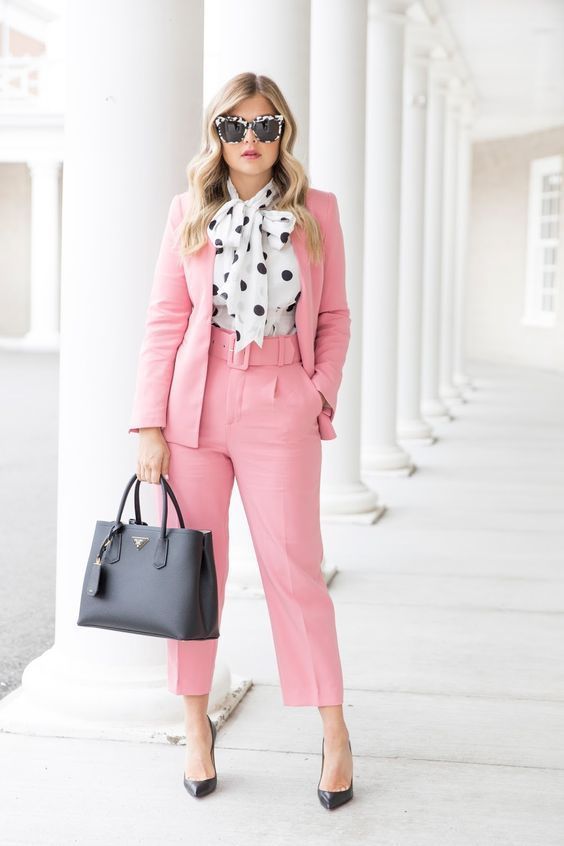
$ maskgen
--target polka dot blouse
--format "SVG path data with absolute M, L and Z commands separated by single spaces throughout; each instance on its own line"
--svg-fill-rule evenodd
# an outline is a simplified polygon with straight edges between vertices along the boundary
M 216 250 L 213 273 L 212 324 L 236 332 L 235 350 L 239 351 L 254 340 L 261 347 L 265 336 L 296 333 L 295 308 L 300 294 L 299 268 L 290 236 L 295 224 L 295 217 L 290 211 L 276 211 L 273 206 L 279 193 L 273 178 L 249 200 L 241 200 L 229 176 L 227 182 L 230 199 L 221 206 L 208 226 L 208 235 Z

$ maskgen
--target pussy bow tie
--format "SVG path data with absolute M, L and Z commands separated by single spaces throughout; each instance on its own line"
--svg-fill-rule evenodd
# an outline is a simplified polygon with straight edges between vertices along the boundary
M 251 198 L 245 201 L 240 198 L 229 176 L 226 183 L 231 198 L 221 206 L 208 226 L 208 236 L 217 249 L 214 264 L 214 291 L 225 299 L 229 314 L 234 314 L 234 327 L 236 331 L 235 351 L 239 351 L 253 340 L 262 348 L 265 322 L 268 306 L 268 255 L 270 250 L 282 250 L 295 226 L 295 217 L 290 211 L 279 211 L 269 208 L 279 194 L 273 178 Z

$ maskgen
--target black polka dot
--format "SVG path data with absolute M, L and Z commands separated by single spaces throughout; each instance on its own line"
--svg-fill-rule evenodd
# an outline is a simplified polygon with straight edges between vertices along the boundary
M 293 277 L 293 273 L 289 270 L 285 269 L 287 270 L 283 270 L 281 274 L 282 278 L 284 281 L 288 281 L 292 279 Z
M 270 189 L 268 189 L 266 195 L 266 197 L 268 197 L 272 194 L 272 190 Z
M 218 286 L 215 284 L 213 284 L 212 289 L 213 294 L 216 295 L 218 292 Z
M 216 316 L 219 310 L 217 307 L 214 307 L 212 312 L 212 316 Z
M 286 308 L 286 311 L 289 312 L 293 310 L 295 306 L 295 302 L 291 304 Z
M 228 297 L 228 293 L 226 292 L 222 292 L 220 295 L 222 298 L 227 299 Z
M 284 243 L 286 243 L 288 241 L 289 235 L 291 233 L 287 232 L 282 232 L 280 236 L 280 240 Z
M 247 288 L 247 284 L 244 280 L 240 280 L 240 287 L 242 291 L 245 291 Z
M 262 223 L 260 223 L 258 228 L 260 229 L 258 230 L 262 232 Z
M 242 229 L 242 225 L 241 224 L 234 228 L 237 233 L 241 233 Z
M 255 305 L 253 310 L 255 314 L 259 315 L 259 316 L 264 314 L 265 310 L 263 306 L 261 305 Z
M 228 209 L 227 214 L 232 214 L 233 212 L 233 205 L 232 207 Z
M 216 219 L 214 219 L 210 222 L 209 227 L 209 229 L 213 229 L 216 224 Z
M 249 242 L 247 246 L 247 251 L 249 251 L 251 247 L 250 242 Z
M 218 238 L 216 238 L 214 243 L 218 246 L 222 246 L 223 244 L 222 239 Z
M 230 317 L 234 318 L 236 315 L 234 314 L 230 314 Z
M 266 267 L 263 262 L 259 262 L 257 265 L 257 270 L 262 274 L 266 274 Z
M 216 255 L 222 254 L 224 250 L 223 251 L 223 247 L 216 247 L 216 252 L 215 250 Z
M 237 329 L 236 331 L 236 341 L 239 341 L 241 337 L 240 333 Z
M 237 253 L 234 253 L 233 260 L 232 264 L 233 263 L 234 263 L 238 260 L 238 256 L 239 257 Z
M 246 225 L 249 221 L 249 217 L 247 216 L 245 216 L 243 221 L 243 225 Z
M 265 261 L 267 258 L 267 253 L 263 251 L 263 257 Z
M 212 325 L 216 327 L 221 328 L 219 324 L 217 322 L 213 321 L 212 320 Z
M 228 275 L 229 277 L 229 272 L 225 272 L 227 273 L 224 273 L 224 282 L 227 281 Z
M 295 300 L 296 305 L 301 295 L 301 289 L 297 294 Z

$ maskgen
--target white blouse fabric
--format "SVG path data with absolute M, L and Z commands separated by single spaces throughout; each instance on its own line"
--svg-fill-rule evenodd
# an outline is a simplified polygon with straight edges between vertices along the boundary
M 250 199 L 242 200 L 230 178 L 226 177 L 230 199 L 221 206 L 208 226 L 208 236 L 216 248 L 213 275 L 212 324 L 236 332 L 235 351 L 239 351 L 254 340 L 262 348 L 264 336 L 295 333 L 295 307 L 300 294 L 299 266 L 289 237 L 295 226 L 295 217 L 290 211 L 276 211 L 272 207 L 279 193 L 273 178 Z

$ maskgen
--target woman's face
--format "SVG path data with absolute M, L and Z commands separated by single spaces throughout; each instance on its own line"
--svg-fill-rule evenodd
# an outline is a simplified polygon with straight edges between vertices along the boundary
M 271 170 L 279 155 L 280 137 L 275 141 L 268 143 L 258 141 L 252 129 L 248 127 L 244 139 L 239 143 L 228 144 L 221 141 L 223 157 L 230 170 L 244 177 L 264 175 Z M 227 113 L 231 116 L 238 116 L 250 121 L 259 115 L 277 114 L 271 102 L 262 95 L 257 94 L 240 101 L 238 105 Z M 258 155 L 252 156 L 244 155 L 251 150 Z

